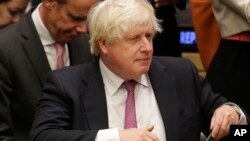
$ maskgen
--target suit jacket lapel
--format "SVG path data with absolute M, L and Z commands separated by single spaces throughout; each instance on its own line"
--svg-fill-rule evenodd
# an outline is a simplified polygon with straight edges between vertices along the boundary
M 83 78 L 83 86 L 81 90 L 82 98 L 84 102 L 83 108 L 86 113 L 90 129 L 104 129 L 108 128 L 108 117 L 106 100 L 104 86 L 103 82 L 99 68 L 99 62 L 97 61 L 96 60 L 95 64 L 91 63 L 91 67 L 88 71 Z
M 157 64 L 157 62 L 152 62 L 152 64 L 149 73 L 150 80 L 156 97 L 163 120 L 165 128 L 167 140 L 172 141 L 177 141 L 178 139 L 178 113 L 177 102 L 176 88 L 175 84 L 174 80 L 175 81 L 173 77 L 167 73 L 167 68 L 161 64 Z
M 42 85 L 49 71 L 51 71 L 46 55 L 39 37 L 36 29 L 31 18 L 31 12 L 29 12 L 24 18 L 26 19 L 22 20 L 20 33 L 22 38 L 24 51 L 25 51 L 28 57 L 38 76 L 41 83 Z

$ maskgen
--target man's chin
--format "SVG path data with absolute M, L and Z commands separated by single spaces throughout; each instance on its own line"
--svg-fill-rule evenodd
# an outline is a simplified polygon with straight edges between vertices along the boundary
M 140 74 L 144 74 L 148 72 L 149 71 L 149 67 L 148 66 L 144 66 L 140 68 Z

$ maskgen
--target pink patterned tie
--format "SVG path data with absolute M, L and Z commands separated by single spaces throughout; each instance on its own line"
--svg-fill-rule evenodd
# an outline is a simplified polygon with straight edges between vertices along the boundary
M 56 67 L 57 69 L 61 68 L 65 66 L 64 61 L 63 57 L 64 59 L 65 46 L 60 45 L 62 44 L 56 43 L 55 42 L 56 56 L 57 54 Z
M 124 82 L 124 85 L 128 93 L 126 102 L 125 115 L 125 125 L 124 127 L 125 129 L 130 128 L 136 128 L 137 126 L 136 116 L 135 101 L 134 94 L 134 90 L 136 83 L 134 80 L 131 80 Z

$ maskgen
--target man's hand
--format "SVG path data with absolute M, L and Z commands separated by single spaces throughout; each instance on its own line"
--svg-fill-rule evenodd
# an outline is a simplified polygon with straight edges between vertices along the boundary
M 170 5 L 173 4 L 174 4 L 178 1 L 176 0 L 154 0 L 155 5 L 153 5 L 157 8 L 164 6 Z
M 154 126 L 152 125 L 144 128 L 134 128 L 122 130 L 120 132 L 120 140 L 123 141 L 159 141 L 158 137 L 150 131 L 152 131 L 153 130 Z
M 233 124 L 238 124 L 239 122 L 239 116 L 238 114 L 232 106 L 226 105 L 224 105 L 215 110 L 214 114 L 212 118 L 210 128 L 212 131 L 212 137 L 216 140 L 218 140 L 226 135 L 228 135 L 230 130 L 230 125 Z

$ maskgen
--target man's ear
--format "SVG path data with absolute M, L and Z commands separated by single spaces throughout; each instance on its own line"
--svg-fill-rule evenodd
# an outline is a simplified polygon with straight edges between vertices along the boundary
M 99 48 L 100 46 L 100 51 L 104 54 L 108 53 L 107 44 L 106 40 L 100 39 L 98 41 Z

